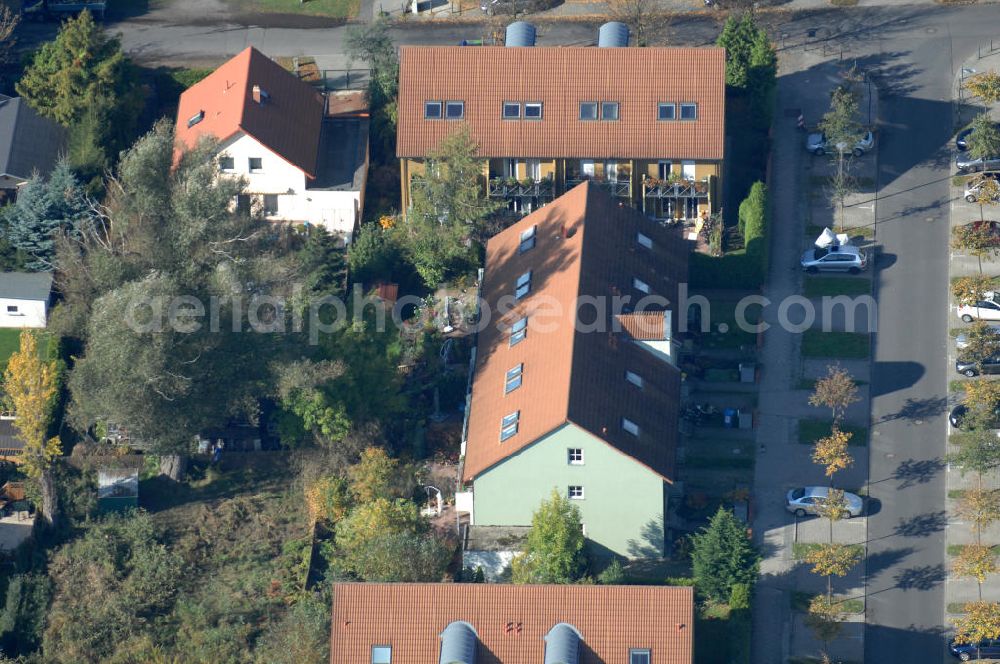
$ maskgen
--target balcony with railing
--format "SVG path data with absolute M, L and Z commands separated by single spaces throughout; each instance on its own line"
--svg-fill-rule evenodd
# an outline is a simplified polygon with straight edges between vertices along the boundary
M 488 180 L 488 196 L 492 198 L 510 199 L 515 198 L 534 198 L 544 200 L 553 200 L 555 192 L 554 182 L 552 178 L 544 178 L 538 181 L 530 180 L 518 180 L 513 178 L 493 177 Z
M 707 199 L 709 195 L 709 181 L 707 177 L 700 180 L 684 179 L 659 179 L 646 176 L 643 180 L 643 197 L 648 198 L 702 198 Z
M 566 181 L 566 189 L 570 190 L 585 181 L 589 181 L 594 184 L 603 187 L 613 197 L 631 198 L 631 180 L 625 178 L 615 179 L 611 179 L 594 176 L 569 176 Z

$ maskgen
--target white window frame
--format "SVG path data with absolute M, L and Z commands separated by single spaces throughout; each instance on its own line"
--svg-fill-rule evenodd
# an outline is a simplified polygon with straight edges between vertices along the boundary
M 444 119 L 453 121 L 464 119 L 464 101 L 458 100 L 448 100 L 444 102 Z M 457 106 L 461 112 L 456 116 L 450 116 L 450 109 Z
M 371 646 L 371 659 L 372 664 L 391 664 L 392 660 L 392 645 L 377 644 Z M 380 658 L 379 660 L 375 660 L 376 650 L 381 651 L 380 654 L 387 653 L 389 657 L 388 660 Z
M 543 102 L 526 102 L 524 105 L 524 110 L 523 112 L 525 120 L 537 121 L 543 119 Z M 537 108 L 538 112 L 538 116 L 529 116 L 528 111 L 529 107 L 533 109 Z
M 585 500 L 585 491 L 583 485 L 569 485 L 567 488 L 567 497 L 571 500 Z
M 682 166 L 682 179 L 694 181 L 696 178 L 696 162 L 692 160 L 685 160 L 681 162 Z
M 531 285 L 532 271 L 530 270 L 521 275 L 516 282 L 515 299 L 519 300 L 529 294 L 531 289 Z
M 519 253 L 524 253 L 535 247 L 536 241 L 536 237 L 537 225 L 534 225 L 527 229 L 521 232 L 520 236 Z
M 580 166 L 580 171 L 581 175 L 589 177 L 593 177 L 595 174 L 595 161 L 591 159 L 581 159 L 579 164 Z
M 600 102 L 594 101 L 581 101 L 579 105 L 579 119 L 582 121 L 589 122 L 598 121 L 600 118 Z M 584 109 L 585 105 L 589 106 L 593 106 L 593 117 L 584 117 Z
M 677 119 L 677 104 L 674 102 L 659 102 L 657 106 L 657 120 L 665 122 L 673 121 Z M 669 117 L 662 117 L 660 111 L 670 109 Z
M 682 102 L 679 104 L 678 119 L 685 121 L 694 121 L 698 119 L 698 105 L 694 102 Z M 694 115 L 693 117 L 684 117 L 684 112 L 689 109 L 693 109 Z
M 500 443 L 510 439 L 518 433 L 519 423 L 519 410 L 518 410 L 503 417 L 501 422 L 500 439 Z
M 651 651 L 648 649 L 630 649 L 629 654 L 629 664 L 651 664 Z M 638 659 L 643 658 L 645 659 Z
M 633 288 L 645 294 L 649 294 L 651 291 L 650 285 L 637 277 L 633 277 L 632 284 Z
M 507 120 L 520 120 L 522 116 L 522 106 L 520 102 L 504 101 L 502 104 L 502 119 Z M 512 114 L 508 114 L 507 110 L 517 108 L 516 115 Z
M 634 422 L 628 418 L 622 417 L 621 422 L 622 429 L 628 433 L 634 436 L 638 437 L 640 433 L 640 427 Z
M 247 163 L 249 172 L 254 174 L 258 173 L 262 173 L 264 171 L 263 164 L 263 159 L 260 157 L 248 157 Z M 254 160 L 258 161 L 260 165 L 256 169 L 253 165 Z
M 235 172 L 235 158 L 231 156 L 225 155 L 219 156 L 219 165 L 220 171 L 225 172 Z M 225 163 L 229 163 L 228 167 Z
M 441 101 L 424 101 L 424 120 L 441 120 L 444 116 L 444 108 Z M 428 109 L 437 107 L 437 115 L 428 115 Z
M 659 160 L 657 163 L 658 168 L 657 172 L 658 178 L 664 180 L 668 179 L 672 171 L 672 162 L 668 160 Z
M 567 448 L 567 463 L 570 465 L 584 465 L 584 452 L 582 448 Z
M 641 232 L 637 232 L 636 236 L 636 240 L 637 244 L 648 249 L 653 249 L 653 242 L 651 238 Z
M 523 363 L 521 363 L 506 372 L 505 381 L 505 394 L 508 394 L 519 388 L 523 383 Z
M 629 370 L 625 370 L 625 377 L 626 381 L 638 387 L 639 388 L 643 388 L 644 385 L 642 377 L 638 374 Z
M 527 334 L 527 324 L 528 320 L 526 316 L 519 319 L 512 324 L 510 330 L 510 341 L 509 345 L 512 347 L 516 345 L 525 339 Z
M 540 159 L 528 159 L 525 163 L 525 168 L 526 178 L 533 180 L 534 182 L 538 182 L 541 180 Z

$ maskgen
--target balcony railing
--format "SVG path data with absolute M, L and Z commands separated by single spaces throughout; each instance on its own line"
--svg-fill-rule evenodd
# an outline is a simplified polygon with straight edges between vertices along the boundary
M 545 198 L 550 199 L 554 198 L 554 183 L 551 178 L 543 179 L 539 181 L 522 181 L 506 178 L 491 178 L 488 183 L 488 196 L 494 198 Z
M 655 178 L 643 177 L 643 196 L 650 198 L 707 198 L 709 194 L 709 184 L 708 179 L 696 180 L 660 180 Z
M 631 198 L 631 181 L 627 179 L 607 179 L 595 177 L 568 177 L 566 181 L 566 186 L 567 190 L 571 189 L 576 186 L 585 181 L 589 181 L 606 189 L 612 196 L 618 197 Z

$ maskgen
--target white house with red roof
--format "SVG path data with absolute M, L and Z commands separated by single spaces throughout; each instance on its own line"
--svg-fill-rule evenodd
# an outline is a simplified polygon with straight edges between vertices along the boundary
M 207 136 L 219 141 L 218 162 L 221 173 L 246 178 L 248 199 L 239 202 L 261 212 L 270 221 L 320 225 L 349 242 L 362 214 L 368 161 L 368 114 L 358 113 L 347 117 L 328 114 L 326 97 L 253 47 L 249 47 L 181 94 L 176 125 L 177 157 Z

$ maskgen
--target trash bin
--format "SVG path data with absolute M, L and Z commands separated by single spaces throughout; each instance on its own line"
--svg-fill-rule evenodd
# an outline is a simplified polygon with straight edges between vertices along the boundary
M 723 411 L 724 419 L 724 427 L 728 428 L 732 428 L 736 426 L 736 422 L 737 410 L 732 408 L 728 408 Z

